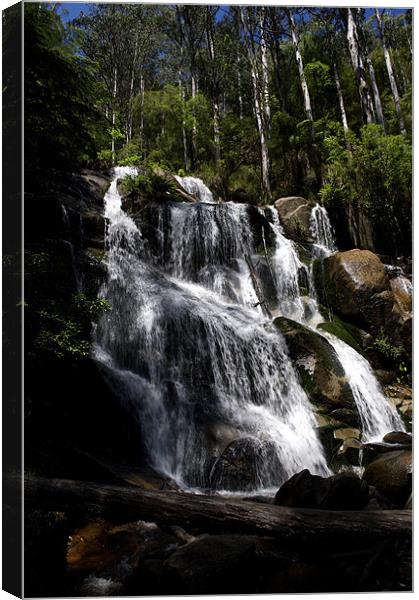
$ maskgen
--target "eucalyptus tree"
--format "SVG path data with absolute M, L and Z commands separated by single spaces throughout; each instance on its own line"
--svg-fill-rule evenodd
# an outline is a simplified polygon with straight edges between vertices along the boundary
M 375 113 L 365 69 L 363 54 L 359 38 L 359 34 L 356 21 L 356 15 L 353 8 L 341 9 L 346 17 L 348 46 L 352 65 L 355 75 L 357 83 L 359 97 L 363 116 L 368 124 L 376 121 Z
M 266 61 L 264 65 L 260 56 L 262 50 L 259 37 L 261 34 L 260 28 L 261 20 L 257 7 L 240 7 L 240 15 L 242 27 L 242 35 L 247 51 L 247 55 L 251 73 L 253 96 L 253 105 L 259 137 L 262 193 L 265 198 L 271 199 L 271 192 L 269 174 L 270 165 L 268 148 L 269 130 L 268 116 L 270 116 L 269 106 L 265 106 L 270 97 L 266 92 L 266 82 L 267 74 L 264 72 L 266 68 Z
M 399 123 L 400 130 L 403 135 L 406 135 L 406 130 L 400 101 L 400 97 L 392 61 L 386 39 L 385 22 L 383 19 L 383 14 L 376 7 L 375 14 L 384 54 L 391 90 L 396 111 Z
M 312 122 L 314 121 L 310 95 L 304 70 L 304 65 L 300 45 L 300 39 L 293 12 L 290 8 L 285 9 L 287 16 L 294 49 L 296 62 L 298 67 L 301 88 L 303 96 L 304 108 L 307 119 Z
M 367 30 L 365 19 L 364 9 L 358 8 L 355 13 L 360 43 L 360 48 L 364 58 L 365 64 L 367 65 L 370 78 L 372 92 L 374 101 L 376 121 L 378 123 L 385 129 L 384 115 L 380 93 L 376 77 L 374 66 L 370 56 L 374 41 L 374 36 L 372 32 Z

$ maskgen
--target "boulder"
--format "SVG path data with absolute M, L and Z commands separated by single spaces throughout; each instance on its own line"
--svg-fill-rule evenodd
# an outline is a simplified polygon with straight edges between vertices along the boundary
M 329 306 L 340 316 L 354 323 L 361 328 L 366 328 L 374 337 L 384 333 L 393 345 L 403 346 L 407 353 L 411 354 L 411 312 L 405 310 L 406 303 L 402 301 L 396 296 L 402 294 L 396 291 L 396 295 L 383 263 L 377 255 L 368 250 L 353 249 L 348 251 L 336 253 L 322 261 L 314 261 L 314 274 L 316 285 L 321 302 Z
M 362 443 L 358 440 L 360 439 L 352 438 L 345 439 L 338 452 L 339 455 L 347 464 L 355 466 L 359 466 L 360 462 L 360 451 L 362 448 Z
M 401 444 L 409 446 L 412 446 L 412 435 L 408 433 L 401 431 L 394 431 L 386 434 L 383 438 L 383 442 L 390 444 Z
M 401 415 L 409 429 L 411 427 L 413 403 L 412 396 L 412 390 L 410 387 L 403 384 L 392 384 L 384 387 L 384 393 L 389 400 L 397 409 Z
M 390 291 L 390 283 L 383 264 L 377 255 L 368 250 L 353 249 L 348 251 L 338 252 L 327 258 L 323 261 L 322 269 L 316 262 L 316 280 L 322 271 L 324 279 L 323 284 L 318 286 L 323 289 L 328 304 L 341 315 L 353 318 L 362 318 L 363 307 L 374 294 Z
M 387 452 L 381 455 L 366 466 L 362 479 L 375 488 L 398 507 L 404 506 L 412 490 L 412 450 L 398 450 L 400 451 Z
M 412 312 L 412 294 L 411 283 L 409 279 L 403 276 L 399 276 L 394 278 L 390 279 L 390 285 L 396 301 L 400 309 L 404 312 Z
M 301 384 L 309 395 L 311 400 L 315 404 L 326 405 L 331 410 L 339 408 L 344 408 L 352 411 L 357 414 L 356 405 L 342 366 L 334 349 L 327 339 L 301 324 L 283 317 L 279 317 L 274 320 L 275 325 L 285 336 L 290 356 L 299 374 Z
M 328 510 L 359 510 L 365 507 L 369 500 L 369 492 L 367 483 L 351 472 L 344 472 L 325 478 L 312 474 L 306 469 L 292 477 L 280 487 L 275 497 L 275 504 L 288 507 L 321 509 Z
M 215 462 L 210 473 L 210 487 L 223 490 L 249 490 L 254 489 L 262 483 L 266 485 L 273 484 L 273 481 L 280 479 L 281 467 L 274 447 L 272 443 L 248 437 L 235 440 L 229 444 Z
M 105 220 L 103 214 L 98 210 L 89 209 L 83 212 L 81 216 L 82 228 L 82 234 L 83 246 L 91 248 L 104 249 L 105 225 Z
M 275 201 L 274 205 L 278 213 L 285 232 L 286 236 L 298 242 L 313 242 L 310 232 L 310 222 L 311 212 L 316 203 L 301 197 L 291 197 L 281 198 Z

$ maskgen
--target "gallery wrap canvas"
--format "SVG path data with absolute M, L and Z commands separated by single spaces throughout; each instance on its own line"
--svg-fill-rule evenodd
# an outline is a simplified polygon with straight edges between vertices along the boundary
M 316 5 L 94 2 L 22 2 L 3 9 L 3 590 L 27 598 L 174 596 L 412 592 L 412 121 L 413 7 Z

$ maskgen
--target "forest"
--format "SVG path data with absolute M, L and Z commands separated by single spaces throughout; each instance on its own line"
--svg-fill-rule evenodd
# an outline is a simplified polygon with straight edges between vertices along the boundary
M 74 21 L 63 23 L 58 6 L 33 4 L 26 8 L 26 122 L 29 144 L 26 151 L 30 168 L 36 171 L 78 164 L 106 168 L 114 164 L 159 165 L 175 173 L 200 175 L 221 197 L 259 204 L 287 195 L 314 197 L 341 213 L 343 207 L 353 213 L 353 243 L 377 248 L 382 254 L 410 254 L 411 214 L 411 134 L 412 78 L 411 10 L 309 8 L 163 5 L 93 4 Z M 374 233 L 366 236 L 359 222 L 369 222 Z
M 96 3 L 22 3 L 3 11 L 3 171 L 17 181 L 5 200 L 11 224 L 3 254 L 3 370 L 25 383 L 7 395 L 5 410 L 10 467 L 6 470 L 4 511 L 11 555 L 17 556 L 23 526 L 25 597 L 44 597 L 296 593 L 405 592 L 412 590 L 412 9 L 383 8 Z M 23 229 L 10 218 L 19 213 L 19 143 L 23 126 Z M 23 84 L 17 68 L 21 34 L 24 38 Z M 23 409 L 24 456 L 19 439 Z M 21 484 L 24 488 L 24 519 L 20 512 Z

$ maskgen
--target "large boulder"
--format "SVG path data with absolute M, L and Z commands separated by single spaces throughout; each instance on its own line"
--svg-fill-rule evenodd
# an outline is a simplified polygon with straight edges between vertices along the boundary
M 366 466 L 364 471 L 363 478 L 369 485 L 373 486 L 383 495 L 397 506 L 403 507 L 407 501 L 412 490 L 412 450 L 402 450 L 384 453 Z
M 309 508 L 329 510 L 359 510 L 365 507 L 369 500 L 369 489 L 367 483 L 351 472 L 345 472 L 326 478 L 311 474 L 309 470 L 305 469 L 292 477 L 280 487 L 275 497 L 275 504 L 298 508 Z
M 410 355 L 411 351 L 411 312 L 406 310 L 408 303 L 407 299 L 398 288 L 396 283 L 391 284 L 385 266 L 377 255 L 368 250 L 353 249 L 345 252 L 338 252 L 327 258 L 322 262 L 316 261 L 314 265 L 314 275 L 320 300 L 331 308 L 338 315 L 365 329 L 374 336 L 384 333 L 392 344 L 403 347 Z
M 227 446 L 212 467 L 210 475 L 210 486 L 216 489 L 237 491 L 238 490 L 253 490 L 261 484 L 268 485 L 281 478 L 281 467 L 273 444 L 268 441 L 247 437 L 234 440 Z
M 325 259 L 322 266 L 316 263 L 315 267 L 318 286 L 326 297 L 327 303 L 340 314 L 352 318 L 362 318 L 365 304 L 369 302 L 372 296 L 390 291 L 390 283 L 383 264 L 377 255 L 368 250 L 353 249 L 345 252 L 338 252 Z M 318 280 L 323 274 L 323 282 Z
M 312 402 L 317 405 L 325 405 L 331 410 L 339 408 L 344 408 L 357 414 L 356 404 L 342 366 L 334 349 L 327 339 L 304 325 L 283 317 L 277 317 L 274 322 L 275 326 L 282 332 L 286 339 L 288 350 L 291 358 L 298 371 L 301 383 L 304 388 L 309 395 Z
M 275 201 L 274 205 L 278 213 L 285 232 L 286 236 L 298 242 L 313 242 L 310 232 L 310 220 L 312 208 L 316 205 L 314 202 L 301 197 L 292 196 L 281 198 Z

